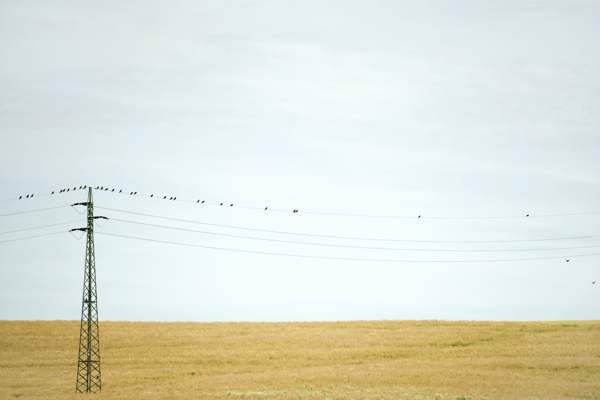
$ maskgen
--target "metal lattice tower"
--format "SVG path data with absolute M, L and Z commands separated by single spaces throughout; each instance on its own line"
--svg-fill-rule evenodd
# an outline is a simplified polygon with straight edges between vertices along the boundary
M 95 254 L 93 228 L 94 226 L 94 220 L 99 218 L 108 219 L 104 217 L 95 217 L 93 214 L 93 205 L 92 188 L 90 187 L 88 193 L 88 201 L 85 203 L 77 203 L 72 205 L 85 205 L 87 208 L 87 227 L 70 230 L 87 232 L 84 280 L 82 306 L 79 350 L 78 359 L 76 393 L 95 393 L 101 391 L 100 350 L 100 342 L 98 318 L 98 308 L 96 284 Z

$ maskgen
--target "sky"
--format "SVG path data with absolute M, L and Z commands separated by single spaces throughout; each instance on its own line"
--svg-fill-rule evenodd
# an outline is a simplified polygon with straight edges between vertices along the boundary
M 88 200 L 83 186 L 110 188 L 93 191 L 94 215 L 110 218 L 97 221 L 94 231 L 100 320 L 171 321 L 293 321 L 390 319 L 499 320 L 576 320 L 600 318 L 600 57 L 600 3 L 593 1 L 337 1 L 103 1 L 5 1 L 0 5 L 0 320 L 80 319 L 86 236 L 69 230 L 86 226 L 84 207 L 70 205 Z

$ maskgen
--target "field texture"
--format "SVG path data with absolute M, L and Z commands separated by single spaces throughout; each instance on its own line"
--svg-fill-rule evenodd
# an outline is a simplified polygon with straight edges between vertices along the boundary
M 0 321 L 0 398 L 80 399 L 84 397 L 134 399 L 174 398 L 181 399 L 309 399 L 313 400 L 453 399 L 600 399 L 600 321 L 550 322 L 376 321 L 290 323 L 186 323 L 100 322 L 103 393 L 95 395 L 74 394 L 79 333 L 79 321 Z

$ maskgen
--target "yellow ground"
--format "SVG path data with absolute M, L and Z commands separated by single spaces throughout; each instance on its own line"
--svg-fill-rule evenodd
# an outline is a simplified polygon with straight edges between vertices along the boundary
M 161 398 L 239 400 L 243 398 L 270 399 L 362 400 L 399 399 L 600 399 L 600 321 L 540 322 L 355 321 L 349 322 L 274 323 L 182 323 L 100 322 L 103 391 L 92 398 L 150 399 Z M 80 399 L 87 396 L 74 394 L 79 331 L 79 321 L 0 321 L 0 398 Z

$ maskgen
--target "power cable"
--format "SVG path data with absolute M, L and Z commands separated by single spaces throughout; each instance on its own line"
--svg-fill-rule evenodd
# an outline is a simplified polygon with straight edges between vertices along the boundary
M 81 221 L 70 221 L 72 222 L 67 222 L 55 224 L 48 225 L 30 228 L 23 229 L 11 231 L 4 232 L 0 232 L 0 234 L 5 234 L 18 232 L 30 230 L 40 229 L 48 227 L 63 225 L 76 223 Z
M 300 211 L 305 214 L 350 217 L 373 218 L 406 219 L 510 219 L 533 218 L 561 217 L 600 214 L 600 211 L 573 213 L 541 214 L 538 215 L 529 213 L 529 214 L 498 216 L 445 216 L 413 215 L 409 216 L 389 215 L 363 214 L 306 211 Z M 299 209 L 278 209 L 267 207 L 259 207 L 245 206 L 228 202 L 213 202 L 202 200 L 179 199 L 175 196 L 161 196 L 159 195 L 138 193 L 137 191 L 118 190 L 102 186 L 97 186 L 94 190 L 116 194 L 145 197 L 155 199 L 191 203 L 197 203 L 202 205 L 221 206 L 264 211 L 270 211 L 290 213 L 299 213 Z M 83 186 L 75 187 L 71 190 L 70 188 L 39 195 L 35 195 L 38 197 L 44 196 L 57 195 L 71 191 L 86 189 L 87 185 Z M 13 201 L 22 200 L 20 199 L 13 199 L 1 200 L 0 202 Z
M 246 253 L 268 255 L 302 258 L 321 259 L 337 260 L 356 261 L 383 262 L 406 263 L 474 263 L 497 262 L 530 261 L 537 260 L 560 259 L 600 255 L 600 253 L 594 253 L 578 255 L 555 256 L 530 258 L 510 259 L 473 260 L 412 260 L 390 259 L 349 258 L 345 257 L 331 257 L 293 254 L 255 251 L 207 246 L 190 244 L 143 238 L 99 232 L 96 232 L 102 235 L 132 239 L 144 241 L 183 246 L 188 247 L 203 248 L 217 250 Z
M 41 237 L 46 236 L 54 235 L 62 233 L 65 233 L 65 231 L 61 231 L 57 232 L 45 234 L 33 236 L 22 238 L 0 241 L 0 243 L 4 243 L 16 241 L 24 240 Z
M 326 238 L 371 241 L 394 242 L 427 243 L 502 243 L 525 242 L 535 242 L 546 241 L 567 240 L 593 238 L 600 237 L 600 235 L 592 235 L 571 237 L 540 239 L 526 239 L 504 240 L 477 240 L 473 241 L 447 240 L 419 240 L 370 238 L 342 236 L 324 235 L 283 231 L 269 230 L 235 226 L 209 223 L 148 214 L 97 206 L 94 208 L 107 210 L 129 214 L 182 222 L 235 229 L 278 234 Z
M 317 212 L 307 211 L 302 211 L 303 214 L 322 215 L 352 217 L 381 218 L 400 219 L 515 219 L 526 218 L 559 217 L 585 215 L 600 214 L 600 211 L 576 213 L 542 214 L 538 215 L 532 214 L 505 216 L 438 216 L 416 215 L 409 216 L 387 215 L 362 214 Z M 160 195 L 157 196 L 135 192 L 130 192 L 130 195 L 138 196 L 161 200 L 191 203 L 196 203 L 202 205 L 206 205 L 232 207 L 265 211 L 287 212 L 297 213 L 301 212 L 296 209 L 276 209 L 268 207 L 257 207 L 234 205 L 234 203 L 224 202 L 212 202 L 198 199 L 198 200 L 179 199 L 175 196 L 165 196 L 161 199 Z M 120 194 L 127 194 L 124 193 L 109 191 L 109 193 Z
M 425 252 L 511 252 L 534 251 L 542 251 L 565 250 L 589 248 L 593 248 L 600 247 L 600 245 L 593 245 L 555 248 L 537 249 L 466 249 L 462 250 L 458 249 L 425 249 L 403 248 L 374 247 L 317 243 L 311 242 L 302 242 L 286 240 L 273 239 L 252 237 L 211 232 L 195 230 L 152 224 L 138 222 L 112 218 L 111 221 L 115 221 L 154 227 L 205 234 L 246 239 L 266 241 L 282 243 L 286 243 L 317 246 L 345 248 L 377 250 L 400 251 Z
M 59 207 L 54 207 L 41 209 L 25 211 L 7 214 L 0 215 L 0 217 L 10 216 L 15 215 L 29 213 L 42 211 L 56 209 L 61 208 L 68 207 L 70 206 L 57 206 Z

